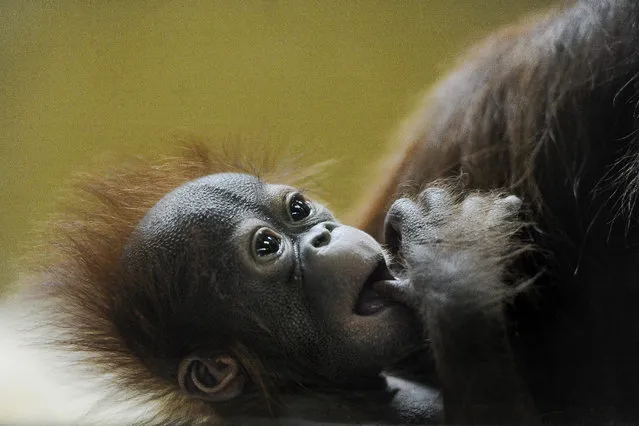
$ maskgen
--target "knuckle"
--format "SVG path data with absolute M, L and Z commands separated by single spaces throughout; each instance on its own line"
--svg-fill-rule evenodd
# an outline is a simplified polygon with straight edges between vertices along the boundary
M 412 214 L 416 207 L 412 201 L 407 198 L 400 198 L 393 203 L 387 214 L 388 219 L 396 222 L 400 222 Z
M 519 197 L 512 195 L 510 195 L 503 199 L 502 201 L 506 209 L 510 211 L 515 212 L 519 211 L 522 205 L 522 201 Z
M 489 205 L 489 201 L 486 197 L 478 195 L 471 195 L 466 198 L 462 203 L 462 209 L 466 211 L 479 212 L 483 210 L 486 210 Z
M 412 201 L 406 198 L 402 198 L 397 200 L 393 203 L 386 216 L 385 223 L 386 227 L 392 227 L 406 235 L 410 234 L 411 230 L 420 222 L 421 212 L 418 206 Z
M 516 215 L 520 211 L 522 204 L 521 198 L 511 195 L 504 198 L 497 199 L 494 204 L 493 207 L 494 214 L 504 217 L 508 217 Z
M 403 215 L 404 207 L 407 200 L 408 199 L 402 198 L 393 202 L 387 213 L 387 220 L 400 220 Z
M 419 194 L 418 199 L 419 203 L 424 207 L 428 209 L 440 208 L 444 208 L 448 206 L 452 203 L 452 197 L 448 190 L 440 187 L 431 187 L 425 189 Z

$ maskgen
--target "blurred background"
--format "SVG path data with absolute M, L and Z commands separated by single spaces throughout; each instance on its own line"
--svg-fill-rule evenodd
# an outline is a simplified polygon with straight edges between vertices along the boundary
M 324 178 L 325 198 L 338 214 L 352 205 L 391 146 L 394 132 L 428 87 L 452 66 L 459 53 L 495 29 L 550 4 L 548 0 L 231 0 L 222 1 L 114 0 L 0 0 L 0 296 L 15 282 L 22 255 L 30 251 L 39 238 L 32 233 L 56 206 L 56 201 L 75 172 L 103 170 L 123 156 L 172 151 L 176 136 L 199 135 L 218 143 L 239 138 L 273 146 L 274 152 L 304 153 L 303 165 L 330 159 L 337 160 Z M 0 315 L 0 424 L 66 424 L 91 408 L 96 395 L 63 387 L 74 378 L 43 361 L 47 355 L 26 347 L 10 315 Z M 5 306 L 19 311 L 22 307 L 9 303 Z
M 0 294 L 15 279 L 21 257 L 37 239 L 31 233 L 55 206 L 55 200 L 73 172 L 98 170 L 123 155 L 134 155 L 157 151 L 170 152 L 176 137 L 196 134 L 220 143 L 238 136 L 262 144 L 285 145 L 290 153 L 307 153 L 302 161 L 310 163 L 333 158 L 337 160 L 324 182 L 330 189 L 325 198 L 338 214 L 351 205 L 389 148 L 393 132 L 416 103 L 421 92 L 453 65 L 456 55 L 499 26 L 551 3 L 546 0 L 401 0 L 306 1 L 268 0 L 185 1 L 144 0 L 132 1 L 45 1 L 1 0 L 0 5 L 0 267 Z

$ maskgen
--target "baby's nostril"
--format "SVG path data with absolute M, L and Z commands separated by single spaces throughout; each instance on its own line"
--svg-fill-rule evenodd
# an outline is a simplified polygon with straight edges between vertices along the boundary
M 330 222 L 328 222 L 324 224 L 325 228 L 329 231 L 333 231 L 338 225 L 336 223 Z
M 314 238 L 313 239 L 311 243 L 313 247 L 318 248 L 329 244 L 331 238 L 331 234 L 328 230 L 324 230 Z

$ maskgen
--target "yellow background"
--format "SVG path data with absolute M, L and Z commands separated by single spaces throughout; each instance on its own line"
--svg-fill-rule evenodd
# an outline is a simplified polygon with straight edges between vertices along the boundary
M 461 51 L 499 26 L 550 2 L 546 0 L 389 0 L 291 1 L 263 0 L 185 1 L 70 1 L 1 1 L 0 6 L 0 257 L 0 285 L 14 280 L 18 255 L 29 250 L 32 229 L 51 211 L 66 181 L 76 171 L 98 170 L 119 154 L 142 154 L 154 150 L 169 151 L 175 135 L 198 134 L 220 140 L 241 136 L 262 143 L 285 144 L 290 152 L 308 152 L 303 162 L 338 159 L 327 180 L 327 200 L 338 213 L 351 204 L 372 173 L 372 166 L 387 152 L 392 133 L 417 100 L 419 93 L 447 70 Z

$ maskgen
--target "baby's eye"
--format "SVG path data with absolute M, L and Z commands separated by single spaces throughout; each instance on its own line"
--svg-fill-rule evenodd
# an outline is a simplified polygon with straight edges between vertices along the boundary
M 299 221 L 304 219 L 310 215 L 312 211 L 311 203 L 305 199 L 300 193 L 294 193 L 289 197 L 288 204 L 289 215 L 293 221 Z
M 261 228 L 256 232 L 253 245 L 255 254 L 260 258 L 276 257 L 281 251 L 281 237 L 268 228 Z

